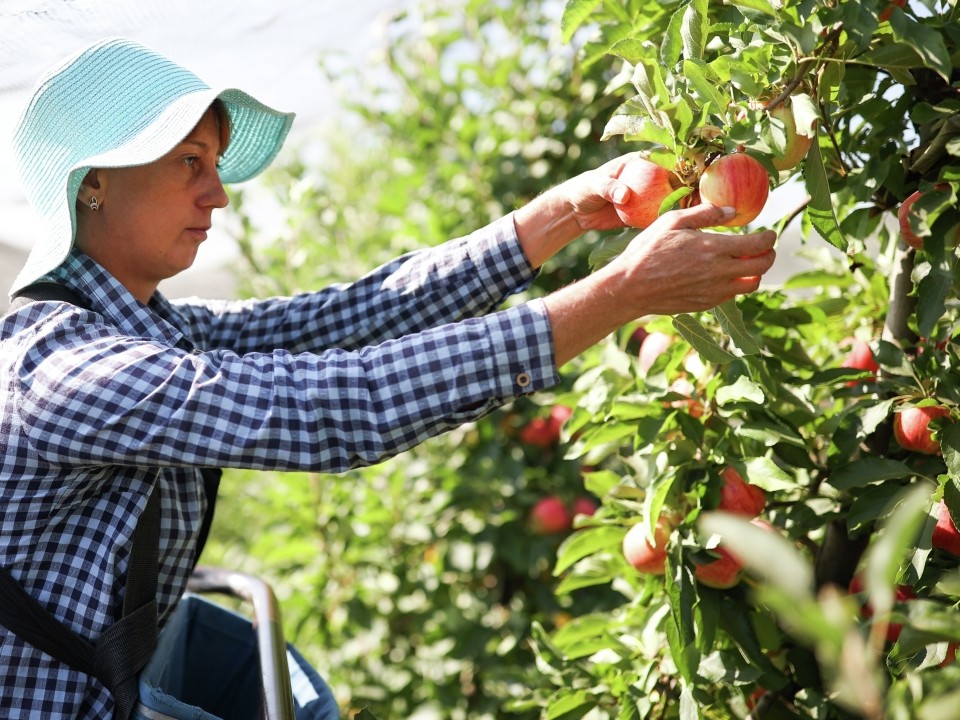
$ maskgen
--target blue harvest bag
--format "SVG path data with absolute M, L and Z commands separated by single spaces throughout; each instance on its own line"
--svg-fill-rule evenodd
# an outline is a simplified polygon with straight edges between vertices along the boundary
M 133 720 L 260 720 L 264 689 L 256 633 L 250 620 L 226 608 L 193 594 L 186 594 L 159 637 L 158 647 L 139 677 L 140 704 L 134 712 Z M 329 687 L 293 646 L 286 643 L 286 656 L 296 720 L 340 720 L 339 710 Z

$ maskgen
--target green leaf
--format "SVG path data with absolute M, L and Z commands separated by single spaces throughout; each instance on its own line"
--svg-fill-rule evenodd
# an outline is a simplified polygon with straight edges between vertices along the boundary
M 555 694 L 548 705 L 545 717 L 549 720 L 573 720 L 584 716 L 593 706 L 589 695 L 584 691 L 575 691 L 564 689 Z
M 718 405 L 723 406 L 730 403 L 748 402 L 759 405 L 764 403 L 766 398 L 763 392 L 762 388 L 742 374 L 732 385 L 721 386 L 717 391 L 716 398 Z
M 899 571 L 908 549 L 914 545 L 919 531 L 926 519 L 931 502 L 931 487 L 918 484 L 899 496 L 898 507 L 885 523 L 865 554 L 864 582 L 875 614 L 881 616 L 889 612 L 893 605 L 894 589 Z
M 699 653 L 696 647 L 696 636 L 694 620 L 694 608 L 696 603 L 695 580 L 691 571 L 683 560 L 682 548 L 674 546 L 667 556 L 666 589 L 671 612 L 670 619 L 667 623 L 667 633 L 673 659 L 682 677 L 688 681 L 693 681 L 699 662 Z
M 727 4 L 768 15 L 772 17 L 778 17 L 777 9 L 782 5 L 778 2 L 775 4 L 766 0 L 728 0 Z
M 353 716 L 355 720 L 377 720 L 376 716 L 372 713 L 366 708 L 362 708 L 360 711 Z
M 916 311 L 919 332 L 920 336 L 929 336 L 946 311 L 946 301 L 953 291 L 953 274 L 951 269 L 939 263 L 931 269 L 920 281 L 917 288 L 919 298 Z
M 888 480 L 894 480 L 906 478 L 912 475 L 911 469 L 905 464 L 899 461 L 881 457 L 863 457 L 838 467 L 830 475 L 827 481 L 831 486 L 839 490 L 849 490 Z
M 735 299 L 731 299 L 714 308 L 713 313 L 721 327 L 738 349 L 745 355 L 752 355 L 760 352 L 761 346 L 746 327 L 742 312 Z
M 553 573 L 556 577 L 579 560 L 591 554 L 617 546 L 621 543 L 625 532 L 624 527 L 608 525 L 589 528 L 578 531 L 565 538 L 558 550 L 558 556 Z
M 847 251 L 848 243 L 842 232 L 832 204 L 832 196 L 818 143 L 812 143 L 803 166 L 803 174 L 811 200 L 804 212 L 814 227 L 826 241 L 843 252 Z
M 679 720 L 700 720 L 700 716 L 697 703 L 693 695 L 693 689 L 688 683 L 682 683 L 682 688 L 679 705 Z
M 733 361 L 736 357 L 719 346 L 708 331 L 698 319 L 689 314 L 679 314 L 673 318 L 673 325 L 681 336 L 685 339 L 702 358 L 708 362 L 722 364 Z
M 891 25 L 898 40 L 910 46 L 920 58 L 924 66 L 937 72 L 945 82 L 950 82 L 952 67 L 950 53 L 945 45 L 943 33 L 918 21 L 907 15 L 898 13 L 897 19 L 891 18 Z
M 729 103 L 717 87 L 716 83 L 707 77 L 708 66 L 701 59 L 685 59 L 683 63 L 683 75 L 688 80 L 699 95 L 703 105 L 712 105 L 713 112 L 722 113 Z
M 768 491 L 788 490 L 795 489 L 796 485 L 795 479 L 782 470 L 774 461 L 767 457 L 757 457 L 745 461 L 744 466 L 750 482 Z
M 955 423 L 949 423 L 942 426 L 939 432 L 942 453 L 947 469 L 949 476 L 954 483 L 960 481 L 960 427 Z
M 771 531 L 757 526 L 741 516 L 718 511 L 711 511 L 701 515 L 698 524 L 702 533 L 721 536 L 721 543 L 733 553 L 751 573 L 784 592 L 788 596 L 798 602 L 813 600 L 814 574 L 812 566 L 797 550 L 794 544 L 777 531 Z
M 562 39 L 564 44 L 568 43 L 576 31 L 602 2 L 602 0 L 568 0 L 563 12 L 561 22 Z
M 683 18 L 681 28 L 681 36 L 685 58 L 698 60 L 702 59 L 709 27 L 708 6 L 707 0 L 692 0 L 683 11 Z

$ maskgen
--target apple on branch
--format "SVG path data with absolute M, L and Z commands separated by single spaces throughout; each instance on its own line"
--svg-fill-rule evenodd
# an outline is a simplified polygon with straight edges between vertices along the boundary
M 762 513 L 766 505 L 766 492 L 761 488 L 745 481 L 738 471 L 733 466 L 726 466 L 721 473 L 723 484 L 721 488 L 721 496 L 717 509 L 752 518 Z
M 932 535 L 932 546 L 956 556 L 960 556 L 960 535 L 944 500 L 941 500 L 938 505 L 937 512 L 937 522 Z
M 772 159 L 772 164 L 776 169 L 781 171 L 792 170 L 805 158 L 814 139 L 816 123 L 812 125 L 810 134 L 801 133 L 798 129 L 792 103 L 786 101 L 777 105 L 769 110 L 769 116 L 783 124 L 785 136 L 785 145 L 782 152 L 774 152 Z
M 721 225 L 736 227 L 745 226 L 757 217 L 763 209 L 769 193 L 769 176 L 763 165 L 756 159 L 742 152 L 738 152 L 720 157 L 707 166 L 699 181 L 699 194 L 702 201 L 713 205 L 733 207 L 736 211 L 734 216 Z
M 624 556 L 629 564 L 641 573 L 661 575 L 665 573 L 666 549 L 674 524 L 667 516 L 661 516 L 656 522 L 653 541 L 648 537 L 646 522 L 640 522 L 630 527 L 622 540 L 622 549 Z
M 841 364 L 841 367 L 868 371 L 872 374 L 864 379 L 871 382 L 876 379 L 876 374 L 880 368 L 876 361 L 869 343 L 859 338 L 850 338 L 846 341 L 849 343 L 850 349 L 848 353 Z M 847 385 L 853 387 L 864 381 L 855 379 L 847 381 Z
M 937 455 L 941 453 L 939 442 L 933 438 L 933 432 L 929 426 L 932 420 L 949 416 L 950 412 L 949 408 L 937 405 L 908 407 L 895 413 L 893 424 L 894 436 L 898 444 L 904 449 L 922 454 Z
M 548 535 L 566 532 L 571 528 L 573 517 L 565 502 L 558 497 L 552 495 L 540 499 L 533 507 L 530 512 L 529 521 L 532 532 L 537 535 Z

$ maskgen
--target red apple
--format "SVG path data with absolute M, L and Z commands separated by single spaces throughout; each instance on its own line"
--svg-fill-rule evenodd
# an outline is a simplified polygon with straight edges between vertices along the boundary
M 546 418 L 540 417 L 533 418 L 520 430 L 519 439 L 524 444 L 543 449 L 549 448 L 559 443 L 563 424 L 572 414 L 571 409 L 561 405 L 551 407 L 550 415 Z
M 879 13 L 878 18 L 879 22 L 884 22 L 888 20 L 892 14 L 892 9 L 894 5 L 900 8 L 904 7 L 906 3 L 906 0 L 891 0 L 891 3 L 884 10 Z
M 705 586 L 714 588 L 723 589 L 731 588 L 741 581 L 743 570 L 742 565 L 731 552 L 722 546 L 718 546 L 711 551 L 721 556 L 717 559 L 705 564 L 697 565 L 694 570 L 696 579 Z
M 777 170 L 790 170 L 797 166 L 805 157 L 814 139 L 814 135 L 805 135 L 798 132 L 792 106 L 785 102 L 776 106 L 769 111 L 771 117 L 783 123 L 786 139 L 786 143 L 782 153 L 775 153 L 772 158 L 772 163 Z
M 575 498 L 572 504 L 572 508 L 574 515 L 582 514 L 583 515 L 592 516 L 596 511 L 598 507 L 597 503 L 591 498 L 583 496 Z
M 702 201 L 719 206 L 729 206 L 736 209 L 736 214 L 724 223 L 725 226 L 738 227 L 746 225 L 758 216 L 764 207 L 769 191 L 769 176 L 761 163 L 745 153 L 734 153 L 718 158 L 704 170 L 699 182 L 699 190 Z
M 544 449 L 551 447 L 557 442 L 558 438 L 550 422 L 547 418 L 537 417 L 531 420 L 520 430 L 519 437 L 520 441 L 524 444 Z
M 646 522 L 641 522 L 634 525 L 628 530 L 623 539 L 622 549 L 627 562 L 641 573 L 661 575 L 665 573 L 666 548 L 672 529 L 672 524 L 665 516 L 661 516 L 656 523 L 652 545 L 648 539 Z
M 766 503 L 766 492 L 761 488 L 745 481 L 733 466 L 728 466 L 720 473 L 724 483 L 721 488 L 721 497 L 718 509 L 752 518 L 757 516 L 764 510 Z
M 850 341 L 851 348 L 841 365 L 844 368 L 850 368 L 868 371 L 873 373 L 864 380 L 872 381 L 876 379 L 876 374 L 879 370 L 879 366 L 875 359 L 870 346 L 867 342 L 861 339 L 851 338 Z M 855 386 L 864 381 L 862 380 L 851 380 L 847 382 L 847 386 Z
M 533 507 L 530 513 L 529 519 L 531 530 L 538 535 L 546 535 L 567 532 L 572 526 L 572 513 L 561 499 L 555 496 L 548 496 L 539 500 Z
M 943 550 L 956 556 L 960 556 L 960 535 L 955 525 L 945 502 L 941 500 L 938 506 L 938 519 L 932 535 L 932 543 L 935 548 Z
M 662 202 L 679 186 L 679 179 L 672 173 L 654 162 L 639 157 L 630 160 L 620 172 L 618 179 L 630 187 L 632 191 L 626 203 L 615 206 L 618 217 L 627 225 L 640 228 L 646 228 L 657 219 Z
M 901 603 L 917 598 L 913 590 L 910 586 L 902 585 L 898 585 L 894 591 L 894 603 Z M 856 574 L 852 579 L 848 587 L 849 594 L 857 595 L 863 592 L 865 587 L 863 580 L 860 574 Z M 887 625 L 886 640 L 891 643 L 896 642 L 902 630 L 902 626 L 897 623 L 891 623 Z M 868 619 L 873 616 L 873 609 L 869 602 L 864 602 L 861 607 L 861 617 Z
M 638 360 L 639 370 L 645 374 L 661 354 L 666 351 L 673 342 L 673 336 L 659 331 L 655 331 L 647 334 L 642 343 L 638 352 Z
M 921 407 L 910 407 L 896 413 L 894 417 L 894 436 L 899 445 L 905 449 L 923 454 L 936 455 L 941 452 L 939 443 L 932 436 L 932 432 L 928 427 L 930 422 L 936 418 L 950 416 L 949 408 L 941 406 L 923 406 Z
M 708 587 L 723 589 L 734 587 L 741 581 L 743 574 L 742 562 L 730 551 L 724 547 L 721 545 L 710 550 L 721 557 L 711 562 L 694 566 L 694 573 L 697 580 L 702 584 Z M 755 517 L 749 521 L 754 525 L 769 532 L 777 532 L 771 524 L 760 518 Z

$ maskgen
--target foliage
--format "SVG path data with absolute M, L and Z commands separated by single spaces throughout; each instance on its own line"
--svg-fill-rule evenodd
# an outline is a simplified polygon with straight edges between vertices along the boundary
M 535 640 L 544 683 L 514 708 L 543 707 L 545 717 L 683 718 L 761 717 L 766 718 L 953 718 L 958 667 L 947 656 L 956 641 L 957 558 L 931 544 L 940 497 L 957 517 L 958 365 L 956 287 L 957 190 L 960 185 L 960 50 L 960 26 L 956 4 L 914 3 L 903 9 L 886 3 L 740 2 L 621 3 L 569 0 L 562 22 L 566 38 L 584 37 L 583 63 L 609 55 L 623 59 L 621 77 L 635 92 L 610 116 L 605 136 L 621 135 L 680 176 L 692 191 L 704 167 L 722 153 L 745 151 L 766 164 L 775 188 L 800 172 L 808 196 L 799 221 L 818 268 L 792 278 L 781 290 L 757 293 L 709 313 L 651 320 L 648 328 L 671 333 L 675 341 L 645 374 L 634 360 L 624 366 L 597 360 L 583 364 L 573 390 L 582 392 L 568 429 L 578 436 L 565 453 L 599 468 L 587 485 L 604 500 L 593 527 L 579 531 L 561 546 L 556 567 L 561 597 L 612 586 L 624 596 L 620 607 L 575 618 L 558 632 L 536 631 Z M 636 574 L 623 558 L 618 542 L 633 522 L 652 524 L 663 512 L 680 518 L 671 538 L 664 577 Z M 914 404 L 939 404 L 952 410 L 939 426 L 941 454 L 926 455 L 901 447 L 893 437 L 893 415 Z M 722 469 L 728 466 L 767 491 L 766 530 L 718 511 Z M 798 128 L 816 123 L 816 139 L 799 169 L 778 171 L 771 161 L 789 143 L 784 124 L 770 111 L 789 100 Z M 720 591 L 697 581 L 698 567 L 714 560 L 718 541 L 740 558 L 749 573 L 746 581 Z M 900 243 L 895 209 L 918 188 L 926 192 L 919 223 L 925 250 L 910 250 Z M 851 337 L 867 340 L 881 368 L 878 375 L 842 366 Z M 680 378 L 692 384 L 693 407 L 675 389 Z M 855 572 L 862 573 L 865 591 L 846 592 Z M 894 586 L 908 586 L 918 599 L 895 598 Z

